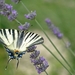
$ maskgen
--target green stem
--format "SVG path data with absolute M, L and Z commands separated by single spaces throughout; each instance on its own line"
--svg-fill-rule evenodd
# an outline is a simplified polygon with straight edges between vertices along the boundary
M 73 52 L 71 48 L 68 48 L 71 54 L 75 57 L 75 53 Z
M 31 12 L 29 10 L 22 1 L 20 1 L 21 3 L 27 11 L 27 12 Z
M 16 19 L 15 20 L 18 24 L 22 25 L 22 23 Z
M 48 74 L 45 70 L 46 75 L 48 75 Z
M 41 44 L 45 47 L 43 48 L 46 48 L 48 52 L 52 54 L 60 63 L 71 75 L 73 75 L 64 65 L 56 56 L 52 53 L 50 49 L 43 44 Z

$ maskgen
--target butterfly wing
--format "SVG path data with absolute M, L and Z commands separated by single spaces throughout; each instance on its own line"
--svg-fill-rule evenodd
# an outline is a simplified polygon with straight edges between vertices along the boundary
M 14 29 L 1 29 L 0 32 L 0 41 L 4 46 L 8 47 L 12 50 L 14 50 L 16 47 L 16 43 L 18 39 L 19 33 L 19 31 Z
M 17 44 L 19 49 L 22 51 L 26 50 L 26 48 L 27 48 L 34 45 L 40 44 L 44 42 L 44 39 L 39 35 L 35 33 L 31 32 L 26 32 L 22 31 L 19 37 L 18 44 Z
M 1 29 L 0 32 L 0 42 L 1 42 L 5 45 L 10 45 L 13 41 L 11 31 L 7 29 Z M 11 42 L 10 40 L 11 38 Z
M 4 44 L 2 45 L 4 45 L 11 50 L 15 50 L 16 49 L 17 50 L 24 51 L 29 47 L 35 45 L 40 44 L 44 42 L 44 39 L 39 35 L 35 33 L 31 32 L 19 31 L 15 29 L 1 29 L 0 32 L 0 42 Z

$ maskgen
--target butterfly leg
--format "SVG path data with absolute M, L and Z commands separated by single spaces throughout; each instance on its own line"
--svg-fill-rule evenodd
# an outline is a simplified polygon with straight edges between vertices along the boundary
M 19 58 L 17 58 L 17 63 L 16 70 L 18 68 L 19 62 Z
M 13 59 L 9 58 L 7 62 L 7 64 L 5 68 L 6 71 L 9 63 L 9 62 Z

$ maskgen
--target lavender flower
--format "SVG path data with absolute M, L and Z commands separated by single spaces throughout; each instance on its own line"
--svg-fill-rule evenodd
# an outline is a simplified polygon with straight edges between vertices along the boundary
M 8 4 L 5 4 L 5 6 L 4 10 L 11 12 L 13 8 L 13 6 Z
M 40 53 L 40 51 L 34 50 L 30 55 L 31 64 L 32 62 L 35 67 L 38 73 L 40 74 L 40 73 L 45 71 L 49 65 L 48 64 L 48 63 L 44 57 L 38 57 Z M 32 50 L 31 48 L 30 50 Z
M 42 64 L 45 59 L 43 57 L 39 57 L 39 59 L 34 59 L 33 63 L 35 64 L 33 65 L 38 65 Z
M 22 0 L 10 0 L 15 3 L 16 3 L 16 4 L 20 2 Z
M 57 33 L 60 32 L 58 28 L 54 26 L 52 29 L 52 30 L 55 35 L 59 34 Z
M 48 63 L 44 57 L 40 57 L 36 59 L 32 59 L 31 61 L 34 65 L 38 73 L 40 74 L 40 73 L 45 71 L 48 67 L 49 66 Z
M 62 40 L 63 34 L 59 32 L 57 35 L 57 36 L 60 40 L 61 38 Z
M 35 50 L 35 51 L 31 53 L 30 58 L 33 59 L 37 58 L 39 56 L 40 52 L 40 51 Z
M 36 13 L 36 11 L 32 12 L 32 10 L 29 14 L 25 14 L 25 17 L 30 20 L 31 20 L 35 19 Z
M 30 23 L 26 22 L 24 23 L 26 24 L 18 26 L 19 29 L 22 30 L 28 30 L 29 26 L 30 28 Z
M 45 21 L 46 22 L 48 26 L 54 34 L 54 36 L 55 34 L 57 38 L 60 39 L 64 36 L 63 35 L 58 28 L 59 27 L 54 26 L 51 22 L 50 19 L 46 18 Z
M 49 18 L 46 18 L 45 21 L 49 27 L 51 24 L 52 24 Z
M 5 4 L 5 0 L 0 0 L 0 10 L 4 9 Z
M 5 5 L 2 11 L 1 12 L 2 15 L 7 16 L 11 14 L 12 10 L 13 7 L 11 5 L 5 4 Z
M 44 59 L 43 63 L 38 66 L 39 65 L 35 65 L 37 71 L 40 75 L 40 73 L 45 71 L 49 66 L 47 61 L 45 60 Z
M 7 16 L 9 16 L 11 14 L 12 10 L 12 6 L 7 4 L 5 4 L 5 6 L 3 10 L 1 11 L 2 13 L 2 15 Z
M 35 51 L 36 47 L 35 45 L 28 47 L 27 52 L 31 52 Z
M 1 12 L 0 10 L 0 14 L 5 16 L 10 20 L 12 21 L 13 20 L 17 17 L 17 13 L 18 14 L 16 10 L 13 10 L 13 6 L 8 4 L 5 4 L 4 8 Z
M 54 26 L 52 29 L 53 33 L 57 36 L 57 38 L 61 39 L 63 36 L 63 35 L 58 28 Z
M 13 20 L 17 17 L 17 13 L 18 14 L 16 10 L 11 11 L 13 12 L 8 16 L 8 19 L 12 21 Z

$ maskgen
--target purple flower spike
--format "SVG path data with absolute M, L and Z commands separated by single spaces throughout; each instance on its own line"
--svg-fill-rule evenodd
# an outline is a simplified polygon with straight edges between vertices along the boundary
M 5 4 L 4 8 L 1 12 L 0 10 L 0 14 L 6 16 L 10 21 L 14 20 L 17 16 L 17 14 L 18 14 L 16 10 L 13 10 L 13 6 L 8 4 Z
M 11 21 L 15 19 L 16 19 L 17 15 L 18 14 L 16 10 L 13 10 L 12 12 L 8 17 L 9 20 Z
M 0 0 L 0 10 L 4 9 L 5 5 L 5 0 Z
M 1 14 L 8 17 L 10 15 L 12 11 L 12 6 L 7 4 L 6 3 L 2 11 L 1 10 Z
M 43 57 L 39 57 L 39 59 L 34 59 L 33 63 L 35 64 L 33 65 L 38 65 L 42 64 L 45 59 Z
M 59 34 L 57 33 L 60 32 L 58 28 L 57 27 L 53 27 L 52 30 L 55 35 Z
M 62 33 L 58 33 L 57 36 L 60 40 L 63 36 L 63 34 Z
M 60 39 L 64 36 L 63 35 L 58 28 L 54 26 L 52 29 L 53 33 L 57 36 L 58 39 Z
M 15 3 L 16 3 L 16 4 L 20 2 L 22 0 L 10 0 Z
M 31 52 L 30 58 L 33 59 L 37 58 L 39 56 L 40 52 L 40 51 L 35 50 L 32 54 Z
M 35 19 L 36 13 L 36 11 L 32 12 L 31 10 L 31 13 L 27 14 L 25 14 L 25 17 L 30 20 L 31 20 Z
M 27 52 L 34 52 L 36 48 L 36 46 L 34 45 L 29 47 L 28 46 Z
M 24 23 L 26 24 L 18 26 L 19 29 L 22 30 L 28 30 L 29 26 L 30 28 L 30 23 L 26 22 Z
M 57 27 L 51 23 L 50 19 L 48 18 L 46 18 L 45 21 L 47 24 L 49 28 L 50 30 L 51 28 L 51 30 L 54 34 L 54 36 L 55 34 L 58 39 L 62 39 L 63 35 L 58 28 L 59 27 Z
M 51 22 L 49 18 L 46 18 L 45 21 L 47 24 L 47 25 L 51 25 Z
M 36 69 L 39 74 L 45 71 L 48 67 L 49 66 L 47 60 L 43 57 L 38 57 L 40 53 L 41 52 L 36 50 L 32 52 L 30 56 L 31 63 L 33 63 L 33 65 L 34 65 Z
M 48 63 L 44 57 L 39 57 L 38 61 L 39 59 L 38 63 L 40 60 L 40 63 L 35 65 L 35 67 L 38 73 L 40 74 L 40 73 L 45 71 L 48 67 L 49 66 Z
M 24 30 L 24 26 L 22 25 L 21 25 L 17 27 L 21 30 Z
M 13 7 L 12 5 L 6 4 L 5 5 L 5 10 L 6 10 L 10 12 L 12 11 Z

